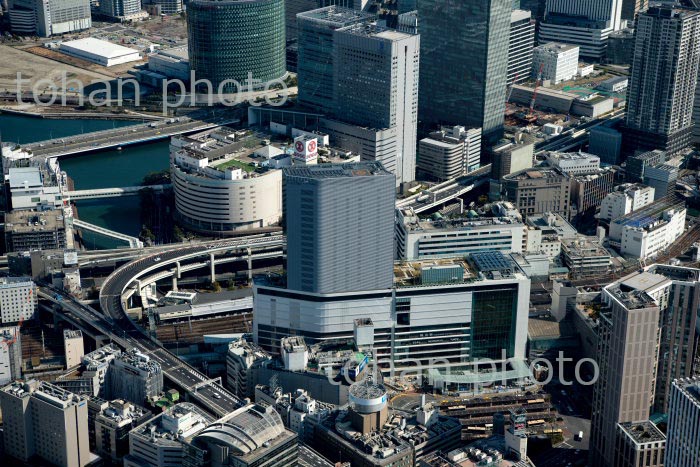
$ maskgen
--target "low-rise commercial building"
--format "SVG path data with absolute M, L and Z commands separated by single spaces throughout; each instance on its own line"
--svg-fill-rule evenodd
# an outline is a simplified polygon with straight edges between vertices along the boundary
M 66 329 L 63 333 L 64 346 L 66 365 L 67 369 L 75 367 L 81 364 L 84 354 L 84 345 L 82 331 L 78 330 L 70 330 Z
M 655 201 L 670 195 L 674 194 L 679 173 L 682 162 L 682 157 L 677 157 L 655 166 L 646 167 L 643 179 L 644 184 L 654 188 L 655 190 Z
M 444 128 L 440 131 L 431 133 L 429 137 L 422 139 L 419 143 L 417 165 L 418 169 L 433 178 L 440 180 L 453 179 L 478 169 L 480 165 L 481 145 L 481 129 L 471 129 L 467 130 L 463 127 L 457 126 L 450 129 Z
M 610 193 L 614 185 L 615 172 L 612 167 L 601 168 L 596 169 L 587 174 L 573 175 L 571 179 L 571 188 L 570 201 L 571 205 L 570 216 L 571 220 L 576 223 L 587 222 L 593 219 L 594 214 L 604 198 Z
M 491 148 L 490 152 L 491 160 L 491 176 L 493 180 L 498 180 L 507 175 L 532 167 L 534 159 L 534 139 L 523 133 L 519 133 L 509 140 L 500 143 Z
M 599 83 L 596 89 L 602 91 L 610 93 L 620 93 L 626 90 L 628 86 L 629 81 L 628 77 L 624 76 L 619 76 L 610 78 Z
M 679 209 L 669 209 L 663 212 L 659 218 L 638 219 L 629 223 L 623 227 L 620 243 L 620 253 L 641 259 L 653 258 L 672 244 L 682 235 L 685 229 L 686 208 Z
M 568 218 L 570 207 L 570 193 L 571 181 L 570 176 L 554 168 L 548 167 L 535 167 L 510 174 L 503 177 L 502 184 L 506 199 L 515 205 L 524 217 L 536 214 L 542 214 L 546 212 L 558 213 Z
M 620 132 L 613 128 L 604 125 L 600 125 L 590 129 L 589 138 L 589 145 L 588 152 L 596 155 L 600 157 L 602 163 L 610 165 L 616 165 L 620 163 L 620 159 L 622 140 L 622 136 Z
M 612 221 L 631 213 L 654 202 L 655 196 L 655 188 L 639 184 L 625 184 L 617 187 L 602 200 L 601 205 L 599 218 L 605 220 Z
M 578 74 L 579 47 L 575 45 L 551 42 L 534 48 L 532 63 L 532 76 L 536 79 L 549 80 L 552 84 L 556 84 L 573 79 Z
M 610 268 L 611 262 L 611 256 L 609 252 L 599 244 L 583 237 L 562 241 L 562 254 L 564 262 L 569 269 L 572 277 L 577 278 L 603 276 L 607 274 Z
M 481 217 L 476 216 L 453 219 L 422 220 L 409 209 L 397 209 L 396 218 L 396 260 L 416 260 L 432 258 L 461 256 L 476 251 L 500 251 L 504 253 L 521 253 L 524 237 L 524 225 L 519 214 L 514 217 L 505 216 Z
M 659 150 L 655 150 L 634 155 L 627 158 L 626 163 L 627 180 L 630 182 L 643 182 L 647 168 L 659 165 L 665 162 L 667 158 L 666 152 Z
M 57 209 L 62 207 L 63 203 L 63 198 L 57 178 L 53 173 L 38 166 L 31 166 L 29 167 L 13 167 L 8 169 L 5 179 L 9 187 L 12 209 L 16 210 L 21 209 Z
M 193 404 L 189 403 L 179 403 L 148 421 L 131 430 L 129 434 L 129 453 L 124 459 L 124 467 L 178 467 L 185 464 L 192 438 L 213 422 L 213 418 Z
M 121 462 L 122 458 L 129 453 L 129 431 L 144 423 L 151 418 L 152 414 L 146 409 L 123 400 L 115 400 L 110 402 L 96 414 L 94 419 L 95 443 L 95 449 L 97 454 L 117 465 Z
M 382 467 L 386 466 L 403 467 L 413 466 L 424 457 L 436 451 L 450 451 L 459 446 L 461 439 L 461 425 L 457 419 L 440 415 L 438 408 L 430 404 L 422 404 L 414 416 L 396 411 L 389 414 L 387 404 L 388 398 L 384 386 L 365 381 L 360 383 L 355 383 L 351 388 L 352 405 L 348 410 L 335 411 L 314 426 L 312 446 L 332 460 L 340 455 L 343 460 L 349 461 L 353 467 Z
M 547 152 L 546 159 L 550 166 L 560 169 L 562 172 L 575 175 L 582 174 L 589 174 L 594 172 L 600 168 L 600 158 L 595 155 L 581 152 L 573 153 Z
M 631 213 L 612 221 L 609 226 L 608 238 L 611 245 L 622 250 L 622 241 L 624 236 L 628 242 L 625 251 L 632 255 L 640 254 L 644 256 L 634 256 L 640 258 L 650 256 L 663 250 L 680 236 L 685 229 L 686 205 L 671 198 L 665 198 L 647 205 Z
M 20 211 L 13 211 L 5 215 L 5 238 L 8 251 L 13 252 L 39 250 L 65 249 L 67 245 L 66 225 L 63 212 L 59 210 L 46 211 L 22 210 Z

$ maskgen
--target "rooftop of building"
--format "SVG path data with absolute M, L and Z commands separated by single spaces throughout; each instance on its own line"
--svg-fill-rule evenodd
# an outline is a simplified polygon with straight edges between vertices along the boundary
M 297 436 L 293 432 L 286 430 L 280 416 L 272 406 L 265 407 L 255 404 L 250 404 L 211 424 L 199 432 L 191 441 L 195 444 L 212 444 L 228 447 L 231 455 L 235 455 L 243 461 L 247 458 L 265 456 L 267 452 L 271 452 L 277 449 L 279 445 Z
M 570 320 L 565 320 L 558 322 L 552 317 L 530 317 L 528 320 L 528 339 L 532 340 L 545 340 L 566 338 L 575 337 L 578 335 L 574 325 Z
M 504 435 L 493 435 L 493 436 L 473 442 L 462 448 L 456 449 L 448 453 L 438 452 L 430 454 L 424 457 L 419 465 L 422 467 L 479 467 L 487 465 L 502 467 L 534 467 L 534 464 L 528 460 L 517 461 L 504 458 L 507 451 Z M 484 459 L 491 457 L 492 463 L 486 463 Z
M 644 228 L 656 223 L 663 218 L 665 213 L 671 210 L 677 212 L 686 208 L 684 201 L 680 200 L 674 196 L 670 195 L 653 202 L 626 215 L 611 222 L 612 223 L 634 228 Z
M 367 21 L 376 17 L 372 14 L 358 10 L 347 8 L 340 6 L 329 6 L 322 8 L 303 12 L 298 14 L 296 18 L 308 19 L 323 23 L 336 28 L 343 27 L 361 21 Z
M 661 264 L 653 264 L 646 269 L 648 272 L 662 275 L 672 280 L 679 281 L 687 281 L 692 282 L 700 280 L 700 269 L 680 266 Z
M 128 351 L 121 353 L 121 355 L 117 356 L 116 361 L 118 361 L 140 370 L 147 371 L 152 374 L 156 374 L 161 372 L 161 367 L 159 363 L 155 361 L 152 361 L 150 357 L 140 352 L 135 348 Z
M 530 20 L 532 16 L 532 14 L 529 10 L 525 10 L 516 9 L 511 12 L 511 23 L 514 23 L 520 21 L 526 20 Z
M 36 397 L 52 405 L 63 408 L 83 402 L 86 400 L 85 396 L 74 394 L 46 381 L 29 380 L 25 382 L 17 381 L 10 384 L 1 389 L 5 392 L 19 398 L 24 398 L 32 396 Z
M 398 31 L 374 22 L 361 22 L 341 29 L 343 33 L 364 37 L 383 40 L 389 42 L 394 42 L 404 40 L 413 37 L 413 35 L 408 33 Z
M 35 165 L 30 167 L 13 167 L 8 169 L 8 176 L 5 178 L 9 180 L 10 189 L 33 187 L 39 187 L 43 186 L 41 169 Z
M 138 426 L 131 431 L 130 435 L 139 439 L 144 442 L 164 446 L 178 446 L 189 441 L 198 433 L 214 421 L 212 417 L 194 404 L 183 402 L 171 407 L 150 420 Z
M 516 209 L 495 209 L 488 211 L 485 206 L 484 210 L 476 211 L 472 210 L 457 218 L 454 217 L 446 218 L 441 215 L 435 215 L 430 219 L 421 218 L 415 214 L 412 208 L 399 209 L 399 216 L 406 230 L 413 232 L 456 231 L 462 230 L 465 231 L 483 229 L 495 226 L 503 226 L 507 225 L 522 226 L 523 222 L 522 217 Z
M 618 424 L 619 428 L 632 440 L 637 444 L 641 444 L 664 441 L 666 440 L 666 436 L 659 429 L 655 424 L 647 420 L 646 421 L 630 422 Z
M 584 161 L 599 162 L 600 158 L 597 156 L 589 153 L 581 152 L 560 152 L 552 151 L 547 153 L 547 158 L 552 161 L 562 162 L 567 161 L 575 162 L 577 161 L 581 162 Z
M 119 399 L 115 400 L 109 401 L 97 416 L 97 418 L 112 422 L 120 425 L 125 423 L 129 423 L 143 419 L 144 416 L 150 415 L 150 411 L 144 408 L 127 401 Z
M 535 180 L 555 178 L 556 179 L 565 179 L 569 177 L 556 168 L 545 166 L 540 166 L 526 169 L 504 176 L 503 180 L 507 181 L 512 180 L 518 181 Z
M 621 287 L 621 282 L 616 282 L 604 288 L 605 292 L 606 291 L 628 310 L 634 310 L 655 307 L 656 303 L 646 291 L 633 289 L 631 290 L 623 285 Z
M 610 258 L 611 256 L 610 252 L 599 243 L 586 237 L 578 236 L 577 238 L 569 239 L 562 239 L 562 252 L 569 257 L 587 258 L 594 257 L 601 257 Z
M 166 57 L 181 60 L 189 60 L 188 49 L 188 45 L 184 44 L 179 46 L 165 49 L 159 49 L 155 51 L 152 55 L 157 55 L 162 57 Z
M 82 330 L 65 329 L 63 332 L 64 339 L 71 339 L 82 338 Z
M 0 288 L 5 288 L 33 286 L 35 285 L 30 277 L 0 277 Z
M 696 377 L 692 378 L 683 378 L 677 379 L 673 381 L 673 385 L 676 386 L 683 391 L 686 395 L 694 400 L 696 404 L 700 404 L 700 377 Z
M 64 228 L 64 216 L 62 211 L 58 210 L 37 211 L 33 210 L 15 210 L 5 214 L 5 222 L 6 230 L 15 233 L 52 232 Z
M 437 414 L 437 421 L 426 426 L 420 424 L 414 414 L 396 411 L 390 413 L 386 424 L 378 430 L 363 435 L 352 426 L 349 410 L 339 410 L 333 412 L 323 420 L 322 427 L 341 443 L 351 447 L 358 453 L 369 459 L 380 457 L 384 460 L 403 455 L 414 446 L 424 444 L 430 440 L 445 436 L 449 433 L 460 429 L 461 425 L 458 419 Z M 438 410 L 427 406 L 427 410 Z
M 558 237 L 561 238 L 575 238 L 579 232 L 560 214 L 548 212 L 539 215 L 529 215 L 526 221 L 528 225 L 539 229 L 545 232 L 550 231 Z
M 645 271 L 641 271 L 629 275 L 619 281 L 619 286 L 622 291 L 641 291 L 649 293 L 661 287 L 665 286 L 671 282 L 666 276 Z
M 106 41 L 90 37 L 85 38 L 63 42 L 60 47 L 68 47 L 85 52 L 109 58 L 115 58 L 139 52 L 136 50 Z
M 324 164 L 301 167 L 292 167 L 285 169 L 285 177 L 288 179 L 292 178 L 307 179 L 328 179 L 350 177 L 355 177 L 394 176 L 391 172 L 387 171 L 380 162 L 356 162 L 358 163 L 336 164 Z
M 554 42 L 550 42 L 539 46 L 534 49 L 541 50 L 549 52 L 557 53 L 561 53 L 571 51 L 575 49 L 579 49 L 580 47 L 576 45 L 568 44 Z
M 111 344 L 108 344 L 98 349 L 83 356 L 82 360 L 85 367 L 95 367 L 103 365 L 107 363 L 121 354 L 121 350 Z

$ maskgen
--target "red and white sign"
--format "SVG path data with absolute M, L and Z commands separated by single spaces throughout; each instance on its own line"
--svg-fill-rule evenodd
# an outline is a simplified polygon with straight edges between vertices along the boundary
M 296 160 L 305 163 L 315 163 L 318 157 L 318 144 L 317 139 L 303 135 L 295 138 L 295 152 L 294 156 Z

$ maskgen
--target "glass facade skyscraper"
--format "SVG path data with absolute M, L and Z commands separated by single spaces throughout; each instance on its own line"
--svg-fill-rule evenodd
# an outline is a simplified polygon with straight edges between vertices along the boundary
M 440 125 L 464 125 L 470 127 L 482 127 L 485 138 L 490 141 L 497 139 L 502 135 L 507 87 L 506 83 L 510 24 L 512 0 L 420 0 L 418 4 L 421 40 L 421 62 L 419 112 L 419 123 L 425 129 L 433 129 Z
M 285 11 L 284 0 L 191 0 L 187 7 L 189 46 L 189 57 L 191 69 L 195 71 L 197 80 L 209 80 L 215 90 L 225 80 L 236 80 L 243 86 L 250 73 L 254 80 L 259 80 L 263 83 L 284 77 L 286 70 L 285 35 Z M 224 90 L 228 92 L 235 91 L 234 83 L 226 83 Z

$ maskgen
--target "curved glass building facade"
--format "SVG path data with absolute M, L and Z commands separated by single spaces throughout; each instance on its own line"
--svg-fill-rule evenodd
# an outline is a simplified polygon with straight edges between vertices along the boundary
M 285 11 L 284 0 L 191 0 L 187 7 L 190 68 L 195 71 L 197 80 L 209 80 L 216 91 L 220 83 L 226 80 L 235 80 L 244 86 L 250 72 L 253 79 L 259 80 L 263 83 L 286 76 L 285 37 Z M 223 89 L 227 92 L 236 91 L 233 83 L 227 83 Z

